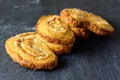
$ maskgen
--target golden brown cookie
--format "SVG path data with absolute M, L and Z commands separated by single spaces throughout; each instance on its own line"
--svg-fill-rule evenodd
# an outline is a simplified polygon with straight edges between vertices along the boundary
M 80 25 L 81 27 L 86 28 L 95 33 L 98 35 L 105 35 L 110 34 L 114 32 L 114 28 L 105 20 L 99 16 L 95 15 L 96 14 L 89 13 L 86 11 L 80 10 L 82 9 L 72 8 L 66 8 L 65 10 L 64 8 L 60 14 L 61 18 L 67 23 L 71 24 L 71 26 L 76 27 Z M 84 24 L 84 26 L 81 26 L 81 24 Z
M 36 39 L 35 37 L 35 41 L 39 42 L 37 43 L 42 42 L 43 45 L 48 46 L 48 48 L 52 50 L 56 55 L 66 54 L 71 52 L 71 47 L 72 49 L 73 44 L 64 45 L 60 44 L 52 43 L 47 41 L 47 40 L 40 36 L 39 35 Z
M 46 46 L 42 45 L 42 44 L 35 41 L 34 39 L 40 35 L 35 34 L 37 33 L 31 32 L 25 32 L 27 33 L 23 33 L 11 38 L 6 41 L 5 47 L 8 54 L 14 61 L 18 63 L 22 66 L 28 68 L 36 70 L 43 69 L 50 69 L 54 68 L 57 64 L 58 63 L 58 59 L 56 55 Z
M 82 15 L 85 13 L 79 11 L 78 9 L 74 8 L 66 8 L 62 10 L 60 14 L 61 19 L 65 22 L 70 25 L 70 29 L 74 32 L 75 36 L 83 38 L 85 38 L 89 37 L 90 33 L 90 31 L 85 27 L 84 26 L 88 25 L 88 21 L 87 23 L 85 18 L 82 18 L 86 15 Z
M 89 13 L 88 20 L 90 23 L 88 27 L 87 28 L 91 31 L 97 34 L 98 35 L 105 35 L 112 34 L 114 32 L 114 28 L 105 20 L 99 16 L 95 15 L 91 13 Z
M 59 16 L 55 15 L 47 15 L 49 16 L 44 16 L 39 19 L 37 25 L 36 26 L 36 30 L 39 35 L 44 38 L 49 42 L 59 44 L 65 45 L 68 44 L 73 44 L 75 40 L 75 38 L 73 32 L 69 29 L 68 25 L 61 20 Z

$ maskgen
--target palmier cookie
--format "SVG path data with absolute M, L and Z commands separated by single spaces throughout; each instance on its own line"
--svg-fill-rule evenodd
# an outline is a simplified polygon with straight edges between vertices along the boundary
M 65 10 L 64 8 L 60 14 L 61 18 L 62 16 L 65 21 L 66 19 L 66 22 L 71 23 L 73 27 L 74 25 L 77 26 L 83 24 L 84 24 L 83 28 L 84 27 L 88 29 L 92 32 L 96 33 L 98 35 L 105 35 L 110 34 L 114 32 L 114 28 L 105 20 L 99 16 L 96 15 L 88 12 L 86 11 L 80 10 L 82 9 L 72 8 L 66 8 Z M 69 19 L 70 17 L 70 21 Z
M 70 25 L 70 28 L 74 33 L 76 37 L 86 38 L 89 37 L 90 33 L 90 31 L 85 27 L 84 26 L 88 25 L 88 22 L 86 22 L 85 18 L 81 18 L 85 15 L 81 15 L 84 13 L 80 13 L 80 11 L 78 9 L 74 8 L 66 8 L 62 10 L 60 14 L 61 19 L 65 22 Z
M 32 32 L 25 32 L 27 33 L 23 33 L 11 38 L 6 41 L 5 47 L 8 54 L 14 61 L 18 63 L 22 66 L 28 68 L 36 70 L 43 69 L 50 69 L 54 68 L 57 64 L 58 63 L 58 59 L 56 55 L 49 49 L 48 48 L 48 47 L 42 45 L 42 44 L 35 41 L 34 42 L 34 38 L 38 37 L 40 35 L 36 35 L 36 33 Z
M 44 16 L 39 19 L 36 26 L 36 30 L 39 35 L 44 38 L 49 42 L 59 44 L 63 44 L 64 45 L 74 43 L 75 39 L 73 32 L 69 29 L 68 25 L 62 21 L 61 20 L 59 17 L 60 16 L 54 15 L 46 15 L 48 16 Z
M 35 37 L 35 41 L 39 42 L 37 43 L 41 42 L 43 45 L 48 46 L 48 48 L 52 50 L 56 55 L 66 54 L 71 52 L 71 47 L 72 49 L 73 44 L 64 45 L 60 44 L 52 43 L 47 41 L 47 40 L 40 36 L 39 35 L 36 39 Z
M 88 29 L 93 32 L 97 34 L 98 35 L 105 35 L 112 34 L 114 32 L 114 28 L 105 20 L 99 16 L 95 15 L 91 13 L 89 13 L 88 20 L 90 22 L 89 26 L 87 26 Z

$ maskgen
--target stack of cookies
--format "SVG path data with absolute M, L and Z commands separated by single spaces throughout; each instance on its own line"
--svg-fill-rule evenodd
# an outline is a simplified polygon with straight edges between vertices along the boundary
M 75 41 L 76 36 L 77 37 L 82 38 L 88 38 L 92 32 L 98 35 L 108 35 L 113 33 L 114 31 L 114 29 L 109 23 L 99 16 L 87 12 L 76 8 L 66 8 L 61 11 L 60 16 L 56 15 L 48 15 L 40 17 L 36 25 L 36 32 L 28 32 L 19 34 L 14 37 L 11 38 L 6 41 L 5 47 L 8 54 L 13 60 L 14 61 L 20 64 L 21 66 L 35 70 L 44 69 L 53 69 L 58 63 L 58 57 L 55 55 L 58 55 L 70 53 L 72 47 Z

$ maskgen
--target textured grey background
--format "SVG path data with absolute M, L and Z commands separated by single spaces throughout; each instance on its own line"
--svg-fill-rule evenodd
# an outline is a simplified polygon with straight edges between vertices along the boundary
M 0 0 L 0 80 L 120 80 L 120 0 Z M 28 69 L 23 68 L 21 67 L 16 63 L 14 63 L 6 53 L 4 46 L 5 42 L 5 40 L 12 36 L 14 36 L 17 34 L 24 32 L 30 31 L 34 31 L 35 29 L 35 25 L 39 17 L 46 14 L 59 14 L 60 11 L 66 7 L 75 7 L 83 9 L 92 12 L 101 16 L 111 23 L 111 25 L 114 26 L 115 30 L 115 34 L 111 36 L 105 37 L 99 37 L 93 34 L 92 34 L 90 38 L 85 40 L 79 39 L 77 39 L 75 44 L 72 50 L 71 54 L 67 55 L 59 56 L 59 62 L 58 66 L 54 69 L 50 71 L 35 71 Z

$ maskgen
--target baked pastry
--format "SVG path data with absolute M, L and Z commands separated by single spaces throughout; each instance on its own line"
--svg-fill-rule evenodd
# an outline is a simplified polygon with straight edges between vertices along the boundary
M 42 44 L 35 41 L 34 39 L 39 36 L 39 35 L 33 32 L 25 32 L 27 33 L 23 33 L 11 38 L 6 41 L 5 47 L 8 54 L 14 61 L 18 63 L 22 66 L 28 68 L 36 70 L 43 69 L 50 69 L 54 68 L 57 64 L 58 63 L 58 59 L 56 55 L 46 46 L 42 45 Z
M 110 34 L 114 32 L 114 28 L 105 20 L 99 16 L 95 15 L 96 14 L 89 13 L 86 11 L 80 10 L 82 9 L 72 8 L 66 8 L 65 10 L 64 8 L 60 14 L 60 16 L 62 19 L 63 20 L 67 23 L 71 25 L 72 27 L 70 28 L 79 28 L 77 27 L 81 28 L 82 27 L 86 29 L 86 28 L 90 30 L 92 32 L 96 33 L 98 35 L 105 35 Z M 74 33 L 75 33 L 75 32 L 73 29 Z
M 73 43 L 71 44 L 65 45 L 53 43 L 47 41 L 47 40 L 40 36 L 39 36 L 33 40 L 35 40 L 35 41 L 39 43 L 40 41 L 43 45 L 48 46 L 48 48 L 52 50 L 56 55 L 66 54 L 71 52 L 71 49 L 73 45 Z
M 84 17 L 85 15 L 84 16 L 82 11 L 81 13 L 78 9 L 74 8 L 66 8 L 62 10 L 60 14 L 61 19 L 65 22 L 70 25 L 70 28 L 74 33 L 76 37 L 86 38 L 89 37 L 90 33 L 90 32 L 85 26 L 89 25 L 88 24 L 88 23 Z
M 88 20 L 90 22 L 89 26 L 87 26 L 88 29 L 93 32 L 97 34 L 98 35 L 105 35 L 112 34 L 114 32 L 114 28 L 105 20 L 99 16 L 95 15 L 91 13 L 89 13 Z
M 49 42 L 57 44 L 68 45 L 69 44 L 73 44 L 75 40 L 75 38 L 73 32 L 69 29 L 68 25 L 61 20 L 59 16 L 55 15 L 46 15 L 48 16 L 44 16 L 39 19 L 36 26 L 36 30 L 38 34 Z

